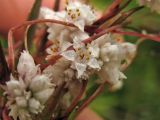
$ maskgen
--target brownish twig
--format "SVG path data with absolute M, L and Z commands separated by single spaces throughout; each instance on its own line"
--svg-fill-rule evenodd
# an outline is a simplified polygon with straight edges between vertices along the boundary
M 61 0 L 55 0 L 54 5 L 54 9 L 53 7 L 54 11 L 58 11 L 59 9 Z
M 39 23 L 49 22 L 63 25 L 71 27 L 73 27 L 77 28 L 76 26 L 71 23 L 60 21 L 52 19 L 53 20 L 49 19 L 37 19 L 39 20 L 27 21 L 20 25 L 14 27 L 9 30 L 8 37 L 8 55 L 9 53 L 8 58 L 9 69 L 13 71 L 14 69 L 14 64 L 15 62 L 14 55 L 15 57 L 14 53 L 13 38 L 13 32 L 18 29 L 22 27 L 25 27 L 29 25 L 33 25 Z
M 106 21 L 118 14 L 120 12 L 119 7 L 119 6 L 122 2 L 124 0 L 115 0 L 108 9 L 107 9 L 105 14 L 99 19 L 95 22 L 94 23 L 93 25 L 98 25 L 98 26 L 102 24 Z
M 136 12 L 142 9 L 143 8 L 145 7 L 141 6 L 139 7 L 133 8 L 126 12 L 122 13 L 121 13 L 120 17 L 113 22 L 110 26 L 114 26 L 118 24 L 124 23 L 125 20 L 130 16 Z
M 127 30 L 127 32 L 120 30 L 114 30 L 110 32 L 119 34 L 123 35 L 126 35 L 138 37 L 148 39 L 150 39 L 157 42 L 160 42 L 160 36 L 156 36 L 152 35 L 143 34 L 135 32 L 128 32 Z

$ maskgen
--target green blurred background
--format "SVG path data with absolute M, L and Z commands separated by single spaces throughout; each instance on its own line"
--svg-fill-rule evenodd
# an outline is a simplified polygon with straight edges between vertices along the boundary
M 91 103 L 90 107 L 106 120 L 160 120 L 160 43 L 158 43 L 148 40 L 147 40 L 141 44 L 138 50 L 138 54 L 135 60 L 131 65 L 125 72 L 127 78 L 124 82 L 124 85 L 122 89 L 116 92 L 112 93 L 108 91 L 107 86 L 104 92 L 94 101 Z M 160 15 L 157 14 L 152 12 L 147 8 L 144 9 L 136 13 L 131 17 L 132 21 L 131 27 L 143 29 L 147 30 L 149 32 L 156 33 L 160 33 Z M 112 1 L 113 0 L 90 0 L 93 6 L 98 9 L 100 10 L 104 10 Z M 137 1 L 133 0 L 126 10 L 132 8 L 136 6 L 138 6 Z M 134 37 L 126 37 L 125 36 L 126 40 L 133 41 L 133 42 L 137 39 Z
M 138 50 L 138 54 L 135 60 L 131 66 L 125 71 L 125 73 L 128 78 L 128 79 L 124 81 L 124 85 L 122 89 L 116 92 L 112 92 L 112 93 L 108 91 L 107 86 L 104 92 L 105 93 L 103 93 L 93 101 L 89 108 L 93 109 L 96 112 L 102 117 L 106 120 L 160 120 L 160 64 L 160 43 L 155 42 L 148 40 L 147 40 L 141 44 Z M 157 14 L 152 12 L 147 8 L 146 8 L 142 10 L 133 15 L 130 19 L 132 19 L 132 23 L 130 26 L 135 28 L 144 29 L 152 33 L 160 33 L 160 15 Z M 99 10 L 103 10 L 114 0 L 90 0 L 91 4 L 97 9 Z M 138 6 L 136 0 L 133 0 L 133 1 L 125 10 Z M 138 38 L 132 37 L 126 37 L 125 36 L 126 40 L 134 42 Z M 0 39 L 1 40 L 4 47 L 8 47 L 5 41 L 1 36 Z

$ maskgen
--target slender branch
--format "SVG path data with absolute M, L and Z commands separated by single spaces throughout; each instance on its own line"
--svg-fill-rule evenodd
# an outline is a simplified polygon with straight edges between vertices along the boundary
M 14 57 L 14 51 L 13 40 L 13 36 L 12 38 L 13 34 L 12 30 L 11 29 L 8 34 L 8 63 L 9 69 L 13 71 L 14 67 L 15 60 Z
M 59 9 L 61 0 L 55 0 L 54 5 L 54 9 L 53 7 L 54 11 L 58 11 Z
M 103 23 L 116 15 L 120 12 L 119 7 L 119 6 L 122 2 L 124 0 L 115 0 L 108 9 L 107 9 L 105 14 L 92 25 L 99 25 L 103 24 Z
M 18 29 L 24 27 L 28 26 L 29 25 L 33 25 L 39 23 L 49 22 L 63 25 L 71 27 L 73 27 L 77 28 L 76 26 L 71 23 L 60 21 L 52 19 L 53 20 L 49 19 L 37 19 L 39 20 L 27 21 L 20 25 L 14 27 L 9 30 L 8 37 L 8 55 L 9 53 L 8 58 L 9 69 L 13 71 L 14 69 L 15 60 L 14 55 L 15 57 L 14 53 L 13 38 L 13 32 Z
M 127 7 L 132 0 L 130 0 L 126 1 L 121 7 L 120 5 L 120 10 L 122 10 Z
M 143 7 L 144 9 L 144 6 L 140 6 L 140 7 L 133 8 L 128 11 L 129 12 L 122 13 L 120 17 L 114 21 L 111 25 L 112 26 L 123 23 L 127 18 L 136 12 L 142 9 Z
M 3 120 L 12 120 L 7 114 L 7 108 L 3 108 L 5 109 L 2 111 L 2 116 Z
M 135 32 L 127 32 L 119 30 L 114 30 L 110 32 L 115 33 L 125 35 L 133 36 L 147 39 L 150 39 L 157 42 L 160 42 L 160 36 L 152 36 L 154 35 L 150 36 L 152 35 L 143 34 Z

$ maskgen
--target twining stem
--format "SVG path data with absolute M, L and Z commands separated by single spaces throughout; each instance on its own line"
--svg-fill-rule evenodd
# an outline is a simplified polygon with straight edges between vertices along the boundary
M 49 22 L 63 25 L 71 27 L 73 27 L 77 28 L 76 26 L 71 23 L 66 22 L 52 19 L 53 20 L 49 19 L 37 19 L 39 20 L 27 21 L 20 25 L 14 27 L 9 30 L 8 37 L 8 59 L 9 69 L 13 71 L 14 71 L 14 66 L 15 62 L 14 55 L 15 57 L 14 52 L 13 37 L 13 32 L 18 29 L 24 27 L 28 26 L 29 25 L 33 25 L 39 23 Z
M 143 34 L 135 32 L 127 32 L 120 30 L 114 30 L 110 32 L 115 33 L 123 35 L 133 36 L 142 38 L 149 39 L 153 40 L 157 42 L 160 42 L 160 36 L 156 36 L 152 35 Z
M 28 31 L 30 27 L 30 25 L 28 25 L 25 31 L 24 43 L 26 51 L 28 51 L 28 41 L 27 43 L 28 40 L 28 36 L 27 38 Z
M 115 26 L 115 25 L 124 23 L 125 20 L 130 16 L 136 12 L 142 9 L 143 8 L 145 7 L 141 6 L 139 7 L 133 8 L 126 12 L 122 13 L 121 13 L 120 17 L 115 20 L 110 26 Z

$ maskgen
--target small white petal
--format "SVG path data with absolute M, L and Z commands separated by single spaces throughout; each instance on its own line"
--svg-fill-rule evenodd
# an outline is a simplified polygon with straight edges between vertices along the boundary
M 118 82 L 111 86 L 110 90 L 113 91 L 115 91 L 121 89 L 123 85 L 123 81 L 121 80 L 118 81 Z
M 10 81 L 6 83 L 8 90 L 10 90 L 11 91 L 20 87 L 20 85 L 19 81 L 13 80 Z
M 29 108 L 30 112 L 34 113 L 35 114 L 39 114 L 37 113 L 41 112 L 44 107 L 40 104 L 40 102 L 33 98 L 32 97 L 29 101 Z
M 34 94 L 34 97 L 38 100 L 43 104 L 45 104 L 46 100 L 47 101 L 54 91 L 54 89 L 46 89 L 44 90 L 43 90 Z
M 84 30 L 85 23 L 84 20 L 81 20 L 77 21 L 74 23 L 76 27 L 77 26 L 81 31 L 85 31 Z
M 68 48 L 73 45 L 69 42 L 65 41 L 63 41 L 63 42 L 60 47 L 61 47 L 61 51 L 64 51 L 68 49 L 66 48 Z
M 99 57 L 100 49 L 97 45 L 93 45 L 91 44 L 90 48 L 89 46 L 89 51 L 90 51 L 92 56 L 98 58 Z
M 27 107 L 27 102 L 26 98 L 22 97 L 17 97 L 16 100 L 16 104 L 20 107 Z
M 69 50 L 67 51 L 61 53 L 61 54 L 65 59 L 69 60 L 74 61 L 75 59 L 76 54 L 74 50 Z
M 88 63 L 88 65 L 92 68 L 96 69 L 100 69 L 101 68 L 98 61 L 94 58 L 91 58 Z
M 77 77 L 79 78 L 83 75 L 86 70 L 86 66 L 87 67 L 85 64 L 79 63 L 75 63 L 75 67 L 78 73 L 78 76 Z
M 39 75 L 37 76 L 32 80 L 30 85 L 30 89 L 34 92 L 40 91 L 47 88 L 53 87 L 53 84 L 51 84 L 48 77 L 44 75 Z

